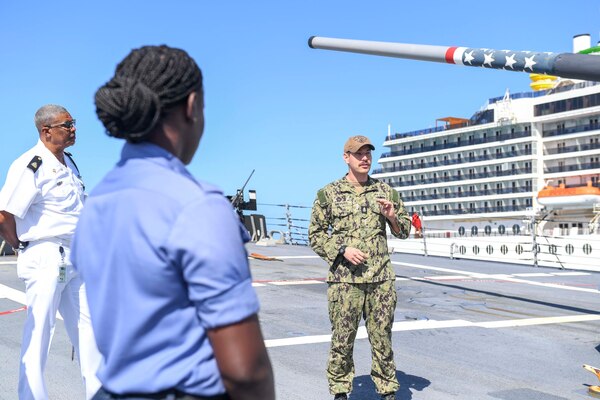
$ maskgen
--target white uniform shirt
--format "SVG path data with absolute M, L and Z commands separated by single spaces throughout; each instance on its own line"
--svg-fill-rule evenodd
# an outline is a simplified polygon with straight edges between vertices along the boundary
M 42 142 L 38 141 L 34 147 L 26 152 L 10 165 L 5 184 L 0 193 L 0 209 L 9 212 L 15 216 L 17 235 L 20 241 L 32 241 L 49 238 L 58 238 L 70 240 L 75 230 L 76 224 L 84 203 L 84 186 L 77 169 L 69 157 L 65 156 L 66 166 L 59 162 L 57 158 L 46 148 Z M 36 172 L 28 166 L 36 155 L 42 158 L 42 162 Z

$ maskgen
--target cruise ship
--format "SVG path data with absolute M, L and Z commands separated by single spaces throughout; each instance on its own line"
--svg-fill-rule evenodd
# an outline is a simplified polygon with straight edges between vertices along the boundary
M 418 238 L 424 233 L 429 240 L 446 238 L 453 240 L 442 252 L 489 257 L 493 254 L 521 254 L 532 251 L 531 245 L 557 259 L 559 254 L 574 255 L 577 248 L 600 251 L 594 239 L 600 240 L 598 221 L 600 213 L 600 83 L 532 74 L 531 92 L 506 94 L 488 100 L 485 106 L 468 118 L 442 116 L 436 120 L 436 127 L 409 132 L 388 134 L 383 144 L 386 150 L 378 161 L 379 166 L 371 175 L 389 184 L 400 193 L 409 212 L 419 217 L 425 232 L 416 231 Z M 574 52 L 600 53 L 600 47 L 590 47 L 590 35 L 579 35 L 574 38 Z M 568 244 L 549 242 L 576 236 L 589 242 L 575 244 L 570 254 Z M 532 237 L 533 243 L 512 245 L 525 235 Z M 504 248 L 493 248 L 511 235 L 515 239 Z M 461 245 L 460 239 L 475 241 L 477 246 Z M 547 249 L 539 249 L 542 237 Z

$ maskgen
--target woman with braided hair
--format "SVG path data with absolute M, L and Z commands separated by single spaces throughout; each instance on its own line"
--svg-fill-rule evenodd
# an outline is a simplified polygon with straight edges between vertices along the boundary
M 273 375 L 257 316 L 259 305 L 253 288 L 244 244 L 250 238 L 220 190 L 193 177 L 186 168 L 194 156 L 204 129 L 202 74 L 195 62 L 185 51 L 162 45 L 134 49 L 117 67 L 114 77 L 97 91 L 95 98 L 97 114 L 110 136 L 126 140 L 120 160 L 91 193 L 78 223 L 72 254 L 73 263 L 88 286 L 88 296 L 94 332 L 104 360 L 97 374 L 103 386 L 93 399 L 274 399 Z

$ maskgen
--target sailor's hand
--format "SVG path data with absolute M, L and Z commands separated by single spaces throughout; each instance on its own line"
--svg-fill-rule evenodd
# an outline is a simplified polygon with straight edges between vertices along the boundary
M 351 247 L 346 247 L 344 254 L 344 258 L 349 261 L 352 265 L 359 265 L 363 263 L 368 257 L 369 256 L 358 249 Z
M 378 198 L 376 200 L 380 207 L 380 209 L 382 213 L 385 217 L 391 221 L 396 220 L 394 204 L 390 201 L 385 199 Z

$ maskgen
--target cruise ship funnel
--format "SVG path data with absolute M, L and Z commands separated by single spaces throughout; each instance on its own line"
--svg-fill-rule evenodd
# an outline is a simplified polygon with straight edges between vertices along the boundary
M 450 46 L 440 46 L 344 39 L 313 36 L 307 41 L 310 48 L 317 49 L 332 50 L 426 61 L 520 72 L 554 75 L 565 78 L 593 81 L 600 81 L 600 56 L 584 54 L 499 50 Z

